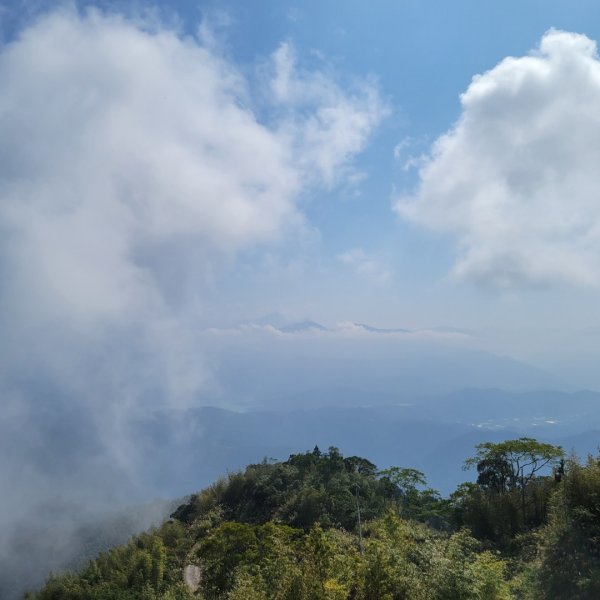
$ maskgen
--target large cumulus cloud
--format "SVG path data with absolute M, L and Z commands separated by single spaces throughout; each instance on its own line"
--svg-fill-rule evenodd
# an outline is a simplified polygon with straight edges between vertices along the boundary
M 283 46 L 271 59 L 270 79 L 258 86 L 215 50 L 191 37 L 184 38 L 154 21 L 147 24 L 112 14 L 66 10 L 43 16 L 0 49 L 0 396 L 0 480 L 13 482 L 2 500 L 1 537 L 9 539 L 8 525 L 60 488 L 72 495 L 76 487 L 88 496 L 109 495 L 120 486 L 108 484 L 110 470 L 121 469 L 127 482 L 135 481 L 137 451 L 128 427 L 129 418 L 149 408 L 190 405 L 211 385 L 211 373 L 193 327 L 203 311 L 204 291 L 219 270 L 231 263 L 240 250 L 280 241 L 287 233 L 304 227 L 299 201 L 310 188 L 334 186 L 386 111 L 373 85 L 364 82 L 350 93 L 324 73 L 302 71 L 286 60 L 286 76 L 296 90 L 310 86 L 310 96 L 300 99 L 274 93 L 266 113 L 264 93 L 280 75 Z M 277 115 L 267 121 L 257 115 Z
M 401 216 L 425 227 L 457 236 L 459 252 L 453 273 L 456 277 L 503 288 L 560 284 L 596 285 L 600 283 L 600 134 L 600 63 L 595 42 L 582 35 L 552 29 L 544 35 L 538 48 L 528 56 L 505 59 L 488 72 L 475 77 L 461 99 L 462 113 L 456 125 L 434 143 L 428 162 L 421 168 L 418 188 L 412 196 L 398 198 L 395 207 Z
M 279 240 L 285 232 L 302 227 L 303 219 L 296 203 L 309 186 L 330 186 L 363 148 L 370 132 L 386 111 L 375 89 L 367 83 L 350 95 L 323 73 L 299 72 L 288 60 L 285 74 L 298 91 L 307 86 L 312 93 L 301 102 L 275 93 L 272 105 L 278 106 L 280 117 L 265 125 L 252 109 L 256 101 L 255 87 L 232 64 L 191 38 L 182 39 L 170 30 L 92 11 L 83 16 L 63 10 L 38 20 L 0 53 L 0 250 L 3 285 L 0 292 L 3 326 L 17 343 L 0 343 L 6 365 L 39 359 L 44 367 L 71 368 L 85 348 L 111 348 L 102 358 L 109 358 L 125 346 L 153 345 L 148 361 L 169 362 L 169 349 L 177 341 L 189 356 L 184 331 L 202 306 L 202 289 L 211 276 L 239 251 L 252 245 Z M 280 56 L 290 50 L 286 44 L 273 55 L 273 81 L 280 77 Z M 308 156 L 325 156 L 322 173 Z M 76 352 L 64 362 L 60 353 L 74 348 Z M 339 113 L 353 116 L 342 123 L 333 116 Z M 108 360 L 119 372 L 125 362 Z M 31 343 L 27 357 L 18 349 Z

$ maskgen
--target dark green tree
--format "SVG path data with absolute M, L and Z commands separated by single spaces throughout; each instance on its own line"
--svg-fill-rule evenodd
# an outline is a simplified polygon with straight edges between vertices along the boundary
M 484 488 L 492 489 L 499 493 L 517 490 L 519 494 L 522 517 L 526 520 L 526 506 L 528 489 L 533 480 L 546 470 L 550 470 L 554 466 L 563 458 L 564 454 L 562 447 L 537 441 L 533 438 L 523 437 L 515 440 L 509 440 L 499 443 L 486 442 L 476 445 L 477 454 L 473 457 L 469 458 L 465 461 L 465 468 L 477 467 L 478 475 L 477 483 Z

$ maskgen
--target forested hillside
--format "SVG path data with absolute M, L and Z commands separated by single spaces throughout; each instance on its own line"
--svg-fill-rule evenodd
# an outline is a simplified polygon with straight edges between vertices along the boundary
M 561 448 L 523 438 L 499 443 L 479 444 L 464 467 L 477 470 L 477 482 L 463 484 L 447 499 L 428 487 L 424 474 L 414 469 L 401 467 L 379 471 L 370 461 L 359 457 L 345 457 L 334 447 L 291 456 L 287 461 L 256 464 L 220 480 L 179 507 L 162 527 L 133 538 L 129 543 L 98 556 L 77 574 L 53 575 L 41 591 L 27 595 L 31 600 L 180 600 L 198 598 L 209 600 L 392 600 L 597 599 L 600 592 L 600 461 L 591 457 L 583 464 L 573 457 L 565 458 Z

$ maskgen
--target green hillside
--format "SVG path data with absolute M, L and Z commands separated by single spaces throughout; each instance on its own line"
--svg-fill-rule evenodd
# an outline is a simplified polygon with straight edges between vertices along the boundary
M 180 506 L 160 528 L 133 538 L 129 543 L 100 555 L 78 573 L 53 575 L 41 591 L 27 595 L 34 600 L 180 600 L 198 598 L 209 600 L 394 600 L 595 599 L 600 597 L 600 463 L 595 457 L 582 464 L 574 458 L 564 459 L 561 448 L 523 438 L 496 444 L 480 444 L 465 466 L 477 470 L 477 483 L 464 483 L 447 499 L 428 487 L 423 473 L 407 467 L 380 471 L 364 457 L 344 457 L 336 448 L 293 455 L 285 462 L 262 462 L 221 479 Z

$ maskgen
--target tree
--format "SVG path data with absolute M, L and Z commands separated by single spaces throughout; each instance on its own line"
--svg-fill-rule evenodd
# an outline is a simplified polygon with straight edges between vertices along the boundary
M 515 440 L 509 440 L 499 443 L 486 442 L 476 445 L 477 454 L 473 457 L 467 459 L 463 465 L 468 469 L 476 466 L 479 475 L 477 481 L 480 486 L 502 493 L 509 491 L 517 490 L 521 500 L 521 511 L 525 520 L 527 491 L 530 484 L 546 468 L 556 465 L 564 455 L 562 447 L 540 442 L 532 438 L 523 437 Z
M 390 467 L 390 468 L 380 471 L 380 475 L 389 479 L 398 489 L 404 493 L 409 492 L 426 485 L 426 477 L 421 471 L 411 468 Z
M 443 528 L 446 518 L 447 503 L 442 500 L 438 491 L 427 486 L 426 476 L 421 471 L 411 468 L 392 467 L 379 472 L 382 481 L 388 482 L 393 487 L 399 510 L 405 518 L 414 519 L 434 524 L 438 527 Z
M 548 525 L 540 531 L 538 559 L 534 571 L 534 591 L 531 597 L 567 600 L 594 600 L 600 597 L 600 501 L 600 458 L 590 456 L 585 463 L 581 464 L 573 457 L 567 460 L 564 465 L 562 481 L 553 497 L 550 509 Z

